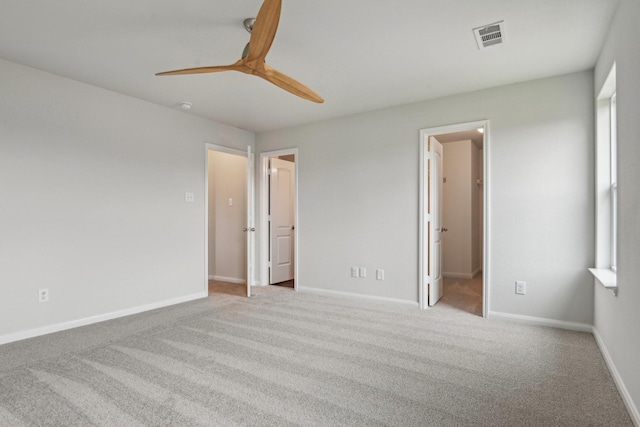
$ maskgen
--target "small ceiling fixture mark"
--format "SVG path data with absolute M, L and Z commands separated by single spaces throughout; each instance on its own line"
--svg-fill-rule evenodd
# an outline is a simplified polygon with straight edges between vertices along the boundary
M 482 49 L 504 43 L 505 39 L 504 20 L 490 24 L 475 28 L 473 30 L 479 50 Z

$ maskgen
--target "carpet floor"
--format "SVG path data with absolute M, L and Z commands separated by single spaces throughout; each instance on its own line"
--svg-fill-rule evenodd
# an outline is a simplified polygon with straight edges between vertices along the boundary
M 633 425 L 591 334 L 484 319 L 445 303 L 425 311 L 401 306 L 300 293 L 281 287 L 257 288 L 251 298 L 241 297 L 242 291 L 212 293 L 209 298 L 71 330 L 0 346 L 0 426 L 385 426 L 629 426 Z

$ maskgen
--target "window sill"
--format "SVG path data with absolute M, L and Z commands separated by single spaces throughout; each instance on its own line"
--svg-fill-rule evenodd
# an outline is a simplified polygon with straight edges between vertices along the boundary
M 617 291 L 618 290 L 617 283 L 617 276 L 615 271 L 608 269 L 588 268 L 591 273 L 597 280 L 603 286 L 617 296 Z

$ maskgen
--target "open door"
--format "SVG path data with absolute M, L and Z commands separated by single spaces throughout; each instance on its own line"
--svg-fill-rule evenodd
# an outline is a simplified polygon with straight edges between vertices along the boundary
M 427 159 L 428 167 L 428 219 L 428 242 L 429 250 L 428 269 L 427 273 L 428 277 L 428 305 L 433 307 L 442 296 L 443 292 L 442 261 L 442 242 L 441 238 L 442 228 L 441 222 L 443 209 L 442 197 L 443 193 L 443 147 L 435 138 L 430 136 L 428 144 L 428 155 Z
M 270 251 L 271 257 L 270 284 L 280 283 L 294 279 L 294 230 L 295 226 L 294 219 L 295 177 L 295 163 L 275 158 L 270 158 L 270 171 L 271 175 L 269 187 L 270 197 Z
M 247 225 L 244 229 L 247 241 L 246 246 L 247 253 L 246 257 L 247 261 L 246 270 L 246 291 L 247 297 L 251 297 L 251 288 L 254 282 L 254 244 L 255 240 L 254 203 L 254 193 L 255 189 L 254 180 L 254 155 L 251 150 L 250 145 L 247 149 L 247 190 L 246 192 L 247 200 L 246 204 L 247 208 L 246 221 L 247 219 Z

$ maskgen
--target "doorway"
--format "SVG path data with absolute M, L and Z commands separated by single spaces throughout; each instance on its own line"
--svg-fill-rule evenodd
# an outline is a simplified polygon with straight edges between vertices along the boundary
M 297 149 L 289 149 L 270 152 L 261 153 L 260 160 L 261 170 L 261 245 L 260 250 L 261 258 L 261 282 L 266 285 L 274 285 L 298 289 L 298 255 L 297 174 L 298 167 Z
M 206 228 L 205 260 L 207 288 L 209 292 L 222 293 L 243 296 L 251 296 L 253 236 L 253 207 L 252 156 L 250 149 L 246 152 L 207 143 L 206 148 L 205 224 Z
M 423 309 L 438 303 L 486 317 L 489 305 L 488 234 L 487 185 L 488 133 L 489 121 L 481 121 L 421 130 L 420 149 L 421 153 L 420 204 L 420 265 L 419 303 Z

